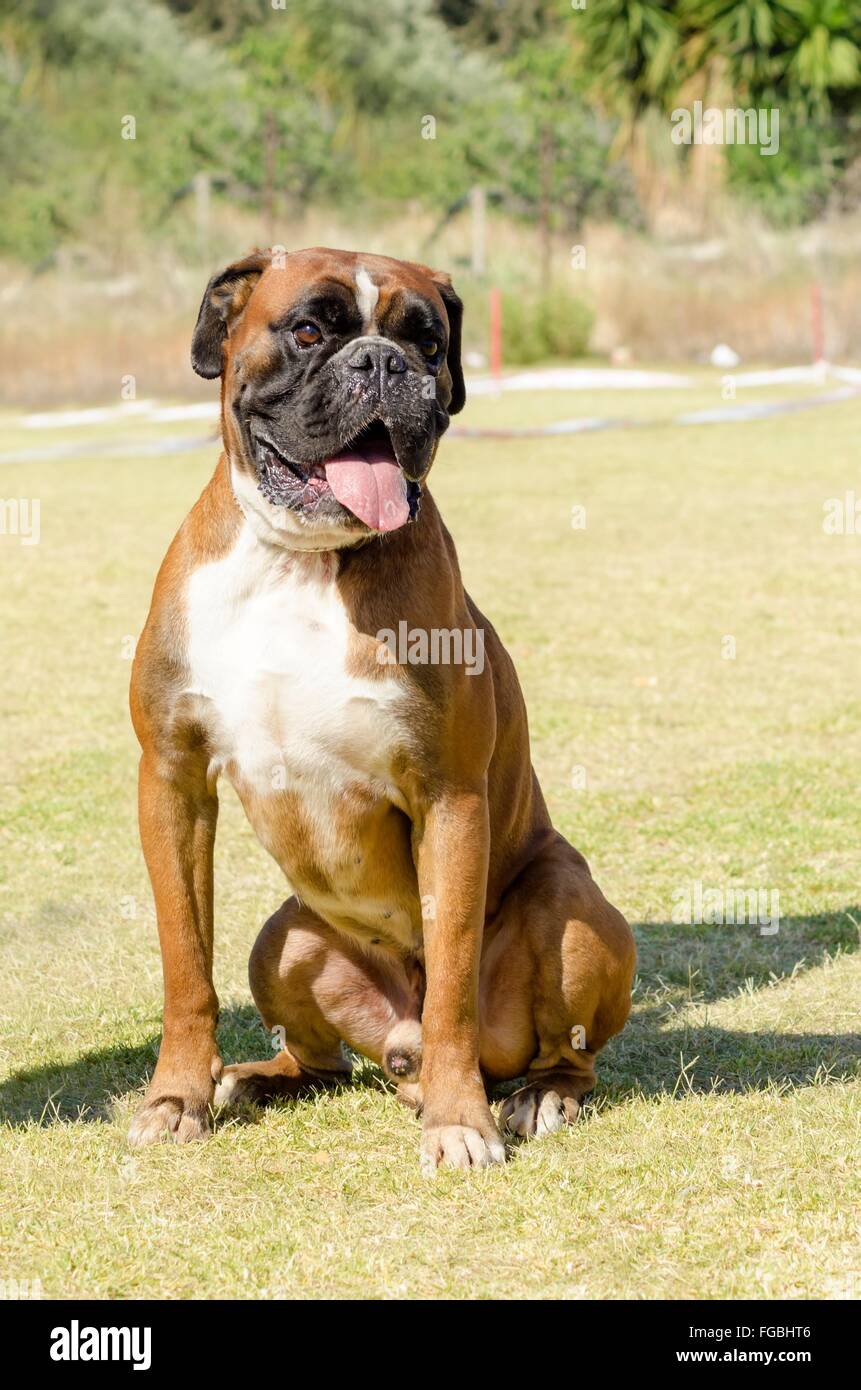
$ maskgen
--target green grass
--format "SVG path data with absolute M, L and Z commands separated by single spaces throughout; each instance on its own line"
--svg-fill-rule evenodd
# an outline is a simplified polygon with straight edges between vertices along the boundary
M 0 535 L 3 759 L 0 763 L 0 1121 L 0 1279 L 41 1279 L 46 1296 L 248 1297 L 837 1297 L 859 1292 L 858 1207 L 861 709 L 860 536 L 825 536 L 822 503 L 856 485 L 861 404 L 853 402 L 772 421 L 506 442 L 450 441 L 435 467 L 434 491 L 457 541 L 467 585 L 514 653 L 529 705 L 536 763 L 556 822 L 587 855 L 602 886 L 636 926 L 641 961 L 631 1022 L 599 1060 L 599 1086 L 583 1120 L 570 1131 L 513 1150 L 504 1171 L 419 1178 L 417 1122 L 397 1105 L 369 1063 L 343 1092 L 219 1121 L 207 1145 L 127 1152 L 125 1127 L 154 1061 L 159 1032 L 160 969 L 153 914 L 135 826 L 136 747 L 127 719 L 124 638 L 139 632 L 164 547 L 214 465 L 215 448 L 175 456 L 3 464 L 0 493 L 41 498 L 42 541 L 32 548 Z M 246 988 L 246 959 L 259 923 L 283 898 L 282 885 L 225 787 L 217 859 L 217 973 L 226 1061 L 263 1056 L 267 1045 Z M 778 889 L 783 920 L 776 937 L 745 927 L 672 925 L 674 892 L 690 882 Z M 464 423 L 522 424 L 583 414 L 629 413 L 646 398 L 508 397 L 465 414 Z M 720 402 L 718 386 L 649 396 L 647 414 L 662 417 Z M 24 433 L 8 420 L 14 445 L 68 441 L 84 431 Z M 571 506 L 586 506 L 586 530 L 571 529 Z M 117 435 L 109 425 L 85 432 L 94 442 Z M 725 635 L 736 638 L 735 659 L 720 656 Z M 586 788 L 572 787 L 573 767 L 585 768 Z

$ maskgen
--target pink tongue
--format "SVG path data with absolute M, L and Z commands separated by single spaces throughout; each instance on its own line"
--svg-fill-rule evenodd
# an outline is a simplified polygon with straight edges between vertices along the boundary
M 373 530 L 387 532 L 399 528 L 409 519 L 410 512 L 404 475 L 388 449 L 370 445 L 360 451 L 356 449 L 346 449 L 324 464 L 326 479 L 336 499 Z

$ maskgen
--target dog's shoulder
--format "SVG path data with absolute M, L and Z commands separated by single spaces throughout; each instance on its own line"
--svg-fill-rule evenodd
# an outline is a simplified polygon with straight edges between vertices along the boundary
M 130 700 L 133 723 L 139 735 L 152 718 L 159 719 L 165 703 L 181 678 L 186 658 L 185 597 L 192 576 L 201 566 L 215 562 L 229 554 L 236 543 L 243 520 L 231 489 L 226 458 L 222 455 L 212 476 L 171 542 L 157 575 L 147 618 L 137 643 L 131 677 Z

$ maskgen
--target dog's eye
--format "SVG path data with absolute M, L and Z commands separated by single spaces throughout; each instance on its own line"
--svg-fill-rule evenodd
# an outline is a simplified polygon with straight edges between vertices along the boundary
M 439 351 L 440 344 L 434 338 L 428 338 L 419 343 L 420 350 L 425 357 L 432 358 L 436 356 Z
M 305 322 L 296 326 L 293 330 L 293 335 L 296 342 L 302 347 L 309 347 L 320 342 L 322 338 L 322 334 L 319 328 L 311 322 Z

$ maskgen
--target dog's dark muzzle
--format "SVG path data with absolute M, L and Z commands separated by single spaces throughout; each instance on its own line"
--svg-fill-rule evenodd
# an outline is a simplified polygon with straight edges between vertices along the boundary
M 345 369 L 364 385 L 376 387 L 381 397 L 393 387 L 399 387 L 408 369 L 406 359 L 394 345 L 383 339 L 364 339 L 349 345 Z
M 431 460 L 439 423 L 434 398 L 426 393 L 427 375 L 411 366 L 406 355 L 391 341 L 376 335 L 351 341 L 332 358 L 331 367 L 345 389 L 349 414 L 364 422 L 375 419 L 383 423 L 390 434 L 400 464 L 408 479 L 418 481 L 424 476 Z
M 332 360 L 332 365 L 339 379 L 344 383 L 349 399 L 370 409 L 378 406 L 385 411 L 397 411 L 399 404 L 408 402 L 418 383 L 417 374 L 410 372 L 406 357 L 392 341 L 377 337 L 366 337 L 347 344 Z

